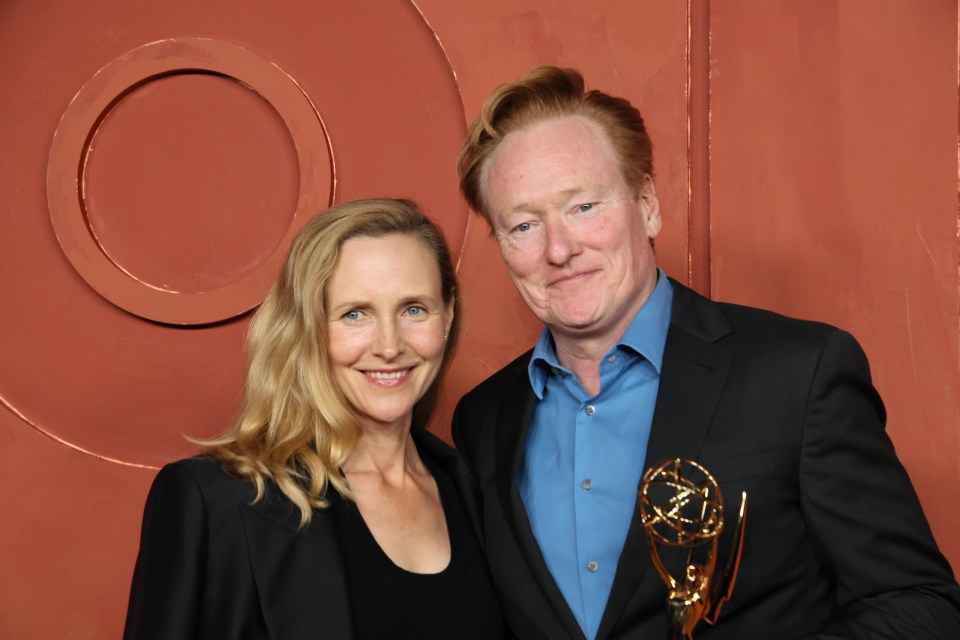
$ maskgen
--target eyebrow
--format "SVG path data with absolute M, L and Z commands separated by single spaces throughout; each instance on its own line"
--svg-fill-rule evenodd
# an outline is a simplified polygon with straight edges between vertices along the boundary
M 398 308 L 412 304 L 429 305 L 433 304 L 442 305 L 443 301 L 442 294 L 434 297 L 434 293 L 424 293 L 407 295 L 398 299 Z M 356 299 L 352 300 L 346 300 L 338 304 L 329 306 L 329 312 L 353 309 L 368 309 L 374 307 L 370 300 L 362 299 Z
M 574 188 L 565 189 L 557 193 L 555 200 L 561 200 L 566 201 L 578 194 L 583 193 L 595 187 L 572 187 Z M 506 211 L 504 215 L 511 215 L 520 212 L 533 210 L 533 206 L 526 202 L 521 202 Z

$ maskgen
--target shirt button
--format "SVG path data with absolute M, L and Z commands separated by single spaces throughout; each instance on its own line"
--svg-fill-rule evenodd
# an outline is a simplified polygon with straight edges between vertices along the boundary
M 592 482 L 589 478 L 582 480 L 581 486 L 583 489 L 589 491 L 592 487 Z
M 587 405 L 585 409 L 585 412 L 587 416 L 592 416 L 596 413 L 596 409 L 594 405 Z
M 589 572 L 594 573 L 598 571 L 599 570 L 599 566 L 598 562 L 592 560 L 587 563 L 586 567 Z

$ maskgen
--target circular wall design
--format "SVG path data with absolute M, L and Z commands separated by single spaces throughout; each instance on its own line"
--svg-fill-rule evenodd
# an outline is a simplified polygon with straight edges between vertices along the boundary
M 243 342 L 250 316 L 275 275 L 290 237 L 304 220 L 333 202 L 362 197 L 405 197 L 417 201 L 442 227 L 456 258 L 462 253 L 469 212 L 458 193 L 455 160 L 466 129 L 463 105 L 455 78 L 435 34 L 410 0 L 355 0 L 349 3 L 297 3 L 284 7 L 244 0 L 230 3 L 230 12 L 190 3 L 132 5 L 118 0 L 56 4 L 56 10 L 17 13 L 19 39 L 11 57 L 0 60 L 8 82 L 0 137 L 11 142 L 0 176 L 8 212 L 0 239 L 0 300 L 0 402 L 26 429 L 35 429 L 67 447 L 110 462 L 155 467 L 198 450 L 187 438 L 209 438 L 230 425 L 240 403 L 244 368 Z M 193 204 L 194 213 L 164 210 L 178 205 L 153 203 L 147 216 L 137 209 L 150 197 L 166 203 L 174 194 Z M 209 166 L 237 161 L 221 175 Z M 225 195 L 204 200 L 206 187 Z M 228 211 L 207 211 L 222 200 Z M 170 140 L 151 127 L 171 130 Z M 182 194 L 161 193 L 171 184 Z M 193 97 L 201 112 L 190 115 Z M 137 175 L 158 170 L 163 176 Z
M 283 241 L 295 219 L 300 188 L 298 156 L 287 127 L 274 108 L 257 93 L 231 78 L 209 73 L 183 73 L 163 76 L 130 92 L 98 128 L 85 163 L 83 197 L 87 224 L 101 249 L 117 267 L 147 285 L 174 292 L 197 293 L 226 287 L 262 266 Z
M 54 137 L 47 173 L 47 196 L 50 215 L 59 242 L 71 264 L 92 288 L 118 307 L 149 320 L 178 325 L 208 324 L 238 316 L 259 304 L 275 277 L 289 242 L 309 216 L 331 203 L 333 182 L 330 150 L 320 117 L 297 83 L 277 66 L 237 45 L 208 38 L 177 38 L 150 43 L 116 58 L 86 83 L 67 108 Z M 257 265 L 221 287 L 198 291 L 172 290 L 137 277 L 112 257 L 110 248 L 102 243 L 93 224 L 87 194 L 89 189 L 87 168 L 97 135 L 111 113 L 121 107 L 127 97 L 139 88 L 175 74 L 206 74 L 229 78 L 260 94 L 283 120 L 296 148 L 299 173 L 298 199 L 285 235 Z

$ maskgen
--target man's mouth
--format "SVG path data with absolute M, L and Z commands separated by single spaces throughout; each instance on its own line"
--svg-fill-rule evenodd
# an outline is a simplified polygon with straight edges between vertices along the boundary
M 573 273 L 565 274 L 553 280 L 549 283 L 549 287 L 560 286 L 582 279 L 592 274 L 594 271 L 582 271 Z

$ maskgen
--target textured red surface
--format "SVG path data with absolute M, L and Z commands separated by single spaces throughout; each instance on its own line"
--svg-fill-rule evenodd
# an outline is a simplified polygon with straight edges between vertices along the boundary
M 8 508 L 0 532 L 0 638 L 115 638 L 120 636 L 144 497 L 154 466 L 193 451 L 180 434 L 211 435 L 227 425 L 238 401 L 246 318 L 187 329 L 143 320 L 103 298 L 79 276 L 61 250 L 49 218 L 45 179 L 53 135 L 71 100 L 99 69 L 139 46 L 167 38 L 197 36 L 232 42 L 283 68 L 315 103 L 330 136 L 336 200 L 373 195 L 412 196 L 441 221 L 458 255 L 466 309 L 465 340 L 448 381 L 436 430 L 446 436 L 455 399 L 479 380 L 527 348 L 538 328 L 510 284 L 484 223 L 469 216 L 457 194 L 454 161 L 465 126 L 492 87 L 543 61 L 579 67 L 592 85 L 632 98 L 647 118 L 654 139 L 664 229 L 656 245 L 666 272 L 725 298 L 850 328 L 865 346 L 890 414 L 890 432 L 914 481 L 942 547 L 956 568 L 960 563 L 960 464 L 960 290 L 957 185 L 957 6 L 950 2 L 826 3 L 693 2 L 694 29 L 689 30 L 685 3 L 654 0 L 557 1 L 516 0 L 307 2 L 298 0 L 141 3 L 10 0 L 0 10 L 0 141 L 0 190 L 4 195 L 0 239 L 0 399 L 0 502 Z M 256 96 L 198 77 L 175 77 L 131 94 L 102 129 L 103 143 L 90 157 L 93 224 L 121 263 L 149 283 L 199 290 L 237 279 L 282 232 L 297 183 L 288 135 Z M 148 121 L 183 122 L 192 95 L 203 95 L 206 108 L 186 130 L 150 143 Z M 197 207 L 190 211 L 140 193 L 157 187 L 148 171 L 158 171 Z M 184 178 L 177 161 L 202 159 L 195 172 Z M 226 112 L 221 133 L 211 129 L 210 112 Z M 210 165 L 234 160 L 243 165 L 210 172 Z M 139 222 L 123 215 L 129 209 L 147 212 Z

